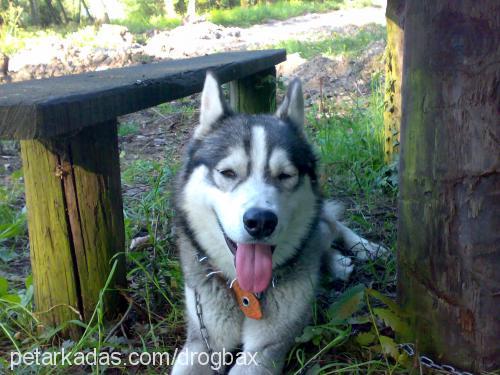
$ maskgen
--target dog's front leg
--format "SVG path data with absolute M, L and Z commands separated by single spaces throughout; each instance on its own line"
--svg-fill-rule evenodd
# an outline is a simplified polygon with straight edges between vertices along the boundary
M 177 356 L 171 375 L 180 375 L 189 374 L 195 375 L 212 374 L 216 372 L 223 373 L 225 363 L 221 360 L 224 351 L 229 354 L 240 343 L 240 329 L 242 320 L 235 302 L 228 303 L 228 294 L 231 298 L 227 288 L 219 288 L 205 285 L 199 289 L 199 302 L 201 306 L 203 323 L 206 328 L 206 333 L 212 353 L 208 353 L 208 349 L 200 329 L 200 320 L 197 314 L 195 291 L 186 284 L 185 293 L 187 320 L 187 339 L 183 348 Z
M 247 346 L 232 368 L 229 373 L 231 375 L 273 375 L 281 374 L 284 363 L 285 356 L 290 348 L 290 343 L 286 342 L 281 342 L 279 343 L 273 343 L 265 346 L 263 345 L 256 345 L 253 350 Z
M 304 326 L 308 323 L 311 310 L 311 302 L 314 296 L 314 290 L 317 280 L 309 278 L 307 271 L 302 274 L 297 274 L 295 280 L 288 280 L 266 292 L 263 311 L 264 317 L 260 321 L 246 318 L 243 324 L 242 339 L 244 352 L 230 371 L 229 375 L 238 375 L 249 374 L 256 375 L 281 374 L 287 353 L 295 342 L 295 337 L 302 333 Z
M 295 341 L 293 340 L 302 330 L 307 321 L 307 312 L 305 312 L 304 319 L 300 321 L 275 322 L 272 318 L 269 322 L 259 321 L 245 321 L 243 352 L 229 373 L 231 375 L 277 375 L 282 373 L 286 355 Z
M 210 362 L 205 360 L 205 355 L 208 359 L 209 354 L 207 352 L 205 344 L 200 336 L 196 333 L 194 329 L 188 328 L 188 337 L 184 346 L 177 356 L 171 374 L 174 375 L 194 375 L 213 374 L 213 371 L 210 366 Z

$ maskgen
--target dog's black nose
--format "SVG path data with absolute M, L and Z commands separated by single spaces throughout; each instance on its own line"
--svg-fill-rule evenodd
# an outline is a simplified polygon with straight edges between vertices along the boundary
M 268 236 L 272 234 L 278 222 L 278 218 L 272 211 L 256 208 L 251 208 L 244 214 L 243 219 L 244 224 L 245 228 L 250 235 L 255 238 L 259 239 Z

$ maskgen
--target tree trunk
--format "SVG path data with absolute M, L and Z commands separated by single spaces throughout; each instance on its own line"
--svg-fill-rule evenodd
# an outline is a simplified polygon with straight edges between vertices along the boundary
M 387 32 L 387 40 L 385 68 L 386 74 L 384 116 L 385 141 L 384 145 L 385 159 L 386 163 L 392 162 L 399 151 L 399 140 L 401 116 L 401 87 L 402 79 L 403 47 L 404 13 L 406 0 L 388 0 L 386 10 Z
M 5 77 L 8 75 L 9 65 L 9 56 L 1 52 L 0 53 L 0 77 Z
M 46 5 L 49 11 L 51 17 L 51 21 L 56 24 L 61 24 L 61 20 L 60 16 L 54 7 L 53 8 L 52 1 L 50 0 L 45 0 Z
M 85 11 L 90 22 L 94 23 L 94 19 L 90 12 L 88 7 L 85 1 L 86 0 L 80 0 L 81 2 L 81 4 L 85 10 Z
M 407 3 L 404 38 L 404 59 L 401 142 L 400 185 L 398 236 L 399 299 L 410 315 L 415 337 L 404 338 L 416 342 L 418 351 L 438 361 L 449 363 L 459 368 L 476 372 L 498 369 L 500 362 L 500 322 L 498 311 L 500 300 L 500 199 L 500 128 L 499 124 L 500 44 L 500 1 L 412 0 Z
M 61 0 L 57 0 L 57 2 L 61 10 L 62 16 L 63 14 L 63 19 L 65 24 L 69 23 L 69 19 L 68 18 L 63 4 Z
M 81 21 L 81 17 L 82 1 L 80 0 L 78 2 L 78 7 L 76 15 L 76 21 L 77 25 L 80 25 Z
M 31 24 L 36 26 L 40 25 L 40 13 L 38 4 L 38 0 L 30 0 L 29 3 L 30 3 L 31 19 Z

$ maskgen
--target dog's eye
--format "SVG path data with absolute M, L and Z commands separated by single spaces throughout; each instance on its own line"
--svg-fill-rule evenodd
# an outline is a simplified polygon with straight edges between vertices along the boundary
M 282 181 L 292 178 L 293 176 L 289 174 L 285 173 L 282 173 L 278 175 L 278 179 L 281 181 Z
M 220 170 L 219 173 L 223 175 L 223 176 L 227 178 L 232 179 L 236 178 L 237 176 L 235 171 L 231 169 L 223 169 L 225 170 Z

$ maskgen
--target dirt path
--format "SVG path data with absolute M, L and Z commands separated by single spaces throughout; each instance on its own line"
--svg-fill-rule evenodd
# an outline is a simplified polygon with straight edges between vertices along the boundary
M 231 50 L 252 49 L 265 48 L 283 41 L 290 40 L 307 41 L 316 40 L 327 37 L 334 32 L 342 33 L 349 29 L 361 27 L 372 24 L 385 25 L 385 6 L 381 6 L 356 9 L 347 9 L 318 14 L 308 14 L 283 21 L 272 21 L 247 28 L 225 27 L 208 22 L 200 22 L 182 26 L 170 31 L 158 32 L 147 40 L 144 50 L 145 54 L 157 58 L 178 58 L 203 55 L 209 53 Z
M 246 35 L 247 43 L 259 45 L 273 43 L 288 39 L 303 40 L 315 39 L 322 34 L 341 31 L 348 26 L 357 26 L 359 27 L 374 23 L 376 24 L 385 25 L 384 7 L 368 7 L 367 8 L 342 10 L 321 14 L 309 14 L 283 21 L 276 21 L 261 25 L 253 26 L 247 30 Z

